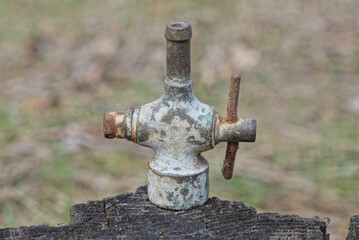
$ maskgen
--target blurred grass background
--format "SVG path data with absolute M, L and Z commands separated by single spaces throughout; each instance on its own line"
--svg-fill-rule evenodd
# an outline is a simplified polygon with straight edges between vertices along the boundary
M 235 175 L 231 181 L 224 181 L 220 171 L 226 143 L 203 155 L 210 161 L 210 194 L 225 199 L 239 200 L 262 211 L 298 214 L 304 216 L 331 217 L 329 231 L 335 239 L 345 237 L 349 216 L 359 213 L 359 2 L 354 0 L 334 1 L 138 1 L 121 0 L 34 1 L 3 0 L 0 7 L 0 226 L 68 223 L 68 209 L 74 204 L 135 190 L 137 186 L 146 183 L 147 162 L 154 153 L 124 140 L 108 140 L 103 138 L 102 127 L 103 112 L 108 109 L 125 110 L 127 106 L 137 107 L 159 97 L 162 93 L 165 74 L 165 46 L 164 29 L 169 20 L 188 20 L 192 25 L 192 75 L 195 93 L 200 100 L 215 107 L 220 113 L 225 114 L 229 78 L 232 73 L 241 73 L 242 81 L 239 109 L 240 117 L 254 117 L 258 120 L 257 141 L 253 144 L 241 144 L 236 163 Z

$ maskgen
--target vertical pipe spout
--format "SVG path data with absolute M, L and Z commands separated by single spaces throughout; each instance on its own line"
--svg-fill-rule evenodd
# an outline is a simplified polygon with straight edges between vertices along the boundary
M 166 66 L 167 74 L 167 78 L 166 82 L 170 85 L 177 85 L 181 86 L 191 84 L 190 73 L 191 73 L 190 40 L 192 36 L 192 31 L 191 26 L 188 22 L 184 21 L 185 22 L 171 22 L 166 26 L 165 36 L 167 40 Z

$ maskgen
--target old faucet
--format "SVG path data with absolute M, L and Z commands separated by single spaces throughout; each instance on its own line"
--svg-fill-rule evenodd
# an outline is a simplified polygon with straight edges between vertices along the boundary
M 106 138 L 123 138 L 155 150 L 155 156 L 149 161 L 148 180 L 148 193 L 150 201 L 157 206 L 168 209 L 179 210 L 192 208 L 203 204 L 207 201 L 209 193 L 208 171 L 209 167 L 208 162 L 200 153 L 211 149 L 220 142 L 228 142 L 227 150 L 222 171 L 224 178 L 229 180 L 232 176 L 235 157 L 238 147 L 238 142 L 254 142 L 256 137 L 256 119 L 237 119 L 237 110 L 240 80 L 239 75 L 232 75 L 227 108 L 227 117 L 221 117 L 214 108 L 199 101 L 194 94 L 192 88 L 190 57 L 190 40 L 192 36 L 191 24 L 185 22 L 169 22 L 164 33 L 167 40 L 166 67 L 167 75 L 165 80 L 163 96 L 156 100 L 146 104 L 137 109 L 130 107 L 124 112 L 106 111 L 104 115 L 104 134 Z

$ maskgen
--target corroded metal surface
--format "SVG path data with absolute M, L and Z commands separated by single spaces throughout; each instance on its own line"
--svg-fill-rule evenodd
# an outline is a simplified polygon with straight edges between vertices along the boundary
M 240 82 L 241 78 L 238 74 L 234 74 L 231 78 L 227 108 L 227 118 L 224 123 L 220 125 L 222 135 L 220 138 L 224 141 L 228 141 L 225 159 L 223 163 L 222 172 L 224 178 L 228 180 L 232 178 L 235 159 L 238 148 L 238 141 L 233 140 L 229 138 L 233 135 L 231 132 L 237 129 L 232 127 L 234 122 L 235 124 L 238 120 L 237 114 L 238 102 L 240 87 Z M 255 136 L 256 132 L 255 131 L 251 134 L 247 134 L 254 137 L 253 141 L 255 140 Z M 254 125 L 256 124 L 255 119 L 254 121 L 250 121 L 249 125 Z M 255 125 L 252 129 L 257 129 Z M 226 134 L 228 136 L 222 136 Z M 233 130 L 230 130 L 231 127 Z
M 167 41 L 167 49 L 166 62 L 167 76 L 165 80 L 164 93 L 159 99 L 135 109 L 129 107 L 126 112 L 105 111 L 104 120 L 104 133 L 106 138 L 124 138 L 155 150 L 155 155 L 149 163 L 148 182 L 148 193 L 150 201 L 160 207 L 176 210 L 192 208 L 203 204 L 207 201 L 209 189 L 208 178 L 208 161 L 201 156 L 201 152 L 212 149 L 217 143 L 225 141 L 230 142 L 229 156 L 228 169 L 232 172 L 238 142 L 255 142 L 256 128 L 256 121 L 252 119 L 237 119 L 237 106 L 239 87 L 238 75 L 233 76 L 230 91 L 230 95 L 227 114 L 228 118 L 222 118 L 212 107 L 200 102 L 194 95 L 192 88 L 190 61 L 190 39 L 192 35 L 191 25 L 187 22 L 172 22 L 167 25 L 165 33 Z
M 104 122 L 103 126 L 104 130 L 104 134 L 106 138 L 116 138 L 114 137 L 121 138 L 125 138 L 126 134 L 126 114 L 123 112 L 110 111 L 106 111 L 104 115 Z

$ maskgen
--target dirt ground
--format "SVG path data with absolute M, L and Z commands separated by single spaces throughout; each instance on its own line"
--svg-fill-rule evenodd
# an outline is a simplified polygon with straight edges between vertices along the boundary
M 334 1 L 113 1 L 50 1 L 4 1 L 0 7 L 0 227 L 36 224 L 49 224 L 68 223 L 68 209 L 75 204 L 135 190 L 139 184 L 146 184 L 147 162 L 153 155 L 151 151 L 124 140 L 108 140 L 103 137 L 102 126 L 103 112 L 108 109 L 124 110 L 129 106 L 138 107 L 159 97 L 162 93 L 165 74 L 165 46 L 164 29 L 169 20 L 188 20 L 192 25 L 192 75 L 195 93 L 200 100 L 215 107 L 221 114 L 225 114 L 229 79 L 234 72 L 242 75 L 239 116 L 243 118 L 252 117 L 258 119 L 257 140 L 254 144 L 241 143 L 237 157 L 234 178 L 229 181 L 224 180 L 220 171 L 226 144 L 221 144 L 203 155 L 210 161 L 210 194 L 225 199 L 238 200 L 255 207 L 261 212 L 274 212 L 312 216 L 329 217 L 331 222 L 328 228 L 332 239 L 344 239 L 350 216 L 359 213 L 359 2 L 354 0 Z

